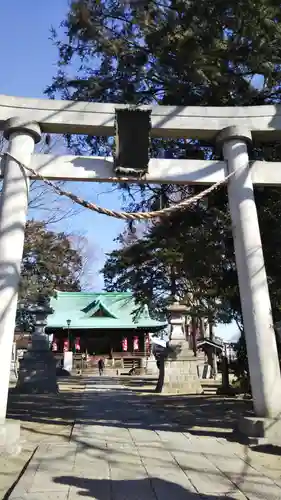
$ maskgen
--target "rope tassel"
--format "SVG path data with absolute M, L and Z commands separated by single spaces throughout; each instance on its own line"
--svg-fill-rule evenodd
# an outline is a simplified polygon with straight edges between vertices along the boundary
M 56 193 L 61 196 L 64 196 L 70 199 L 75 203 L 97 213 L 118 219 L 127 220 L 147 220 L 163 216 L 168 216 L 172 213 L 178 210 L 183 210 L 202 199 L 204 197 L 214 191 L 227 182 L 234 172 L 228 174 L 225 178 L 196 195 L 188 198 L 178 203 L 160 210 L 147 212 L 132 212 L 116 211 L 102 207 L 91 202 L 85 200 L 71 192 L 62 189 L 50 181 L 30 167 L 26 166 L 10 153 L 6 152 L 1 154 L 1 157 L 5 155 L 15 161 L 24 169 L 42 181 L 47 185 Z M 129 180 L 127 178 L 118 178 L 119 183 L 120 182 Z

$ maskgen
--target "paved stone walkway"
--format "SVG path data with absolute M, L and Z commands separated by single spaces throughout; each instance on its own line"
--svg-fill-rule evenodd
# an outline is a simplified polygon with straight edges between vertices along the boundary
M 44 443 L 39 446 L 33 458 L 10 496 L 11 500 L 60 500 L 84 498 L 102 500 L 179 500 L 221 499 L 281 500 L 281 464 L 278 456 L 268 455 L 267 463 L 260 455 L 237 443 L 231 443 L 221 438 L 196 436 L 180 431 L 176 427 L 172 433 L 170 423 L 161 418 L 161 414 L 146 406 L 142 398 L 131 391 L 108 378 L 96 379 L 90 379 L 83 397 L 84 409 L 80 420 L 74 427 L 70 440 L 64 444 Z
M 17 480 L 21 472 L 35 451 L 39 444 L 53 440 L 53 436 L 55 436 L 56 443 L 68 441 L 77 417 L 81 412 L 80 399 L 83 394 L 85 385 L 83 377 L 73 377 L 58 378 L 60 392 L 59 395 L 35 394 L 18 394 L 13 392 L 14 383 L 10 385 L 10 390 L 8 404 L 8 418 L 21 421 L 21 430 L 22 452 L 17 456 L 10 456 L 0 455 L 0 499 L 6 499 L 14 484 Z

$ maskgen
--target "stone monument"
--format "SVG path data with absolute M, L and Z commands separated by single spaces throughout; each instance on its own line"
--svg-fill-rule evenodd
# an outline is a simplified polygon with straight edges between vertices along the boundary
M 46 320 L 48 315 L 53 313 L 53 309 L 49 306 L 49 299 L 41 296 L 36 304 L 29 306 L 27 310 L 29 314 L 34 316 L 34 330 L 32 334 L 32 343 L 31 347 L 20 362 L 18 378 L 16 390 L 23 393 L 58 393 L 58 388 L 56 374 L 56 362 L 52 352 L 50 350 L 48 335 L 44 332 L 47 324 Z
M 161 392 L 173 394 L 201 394 L 203 391 L 198 375 L 197 366 L 197 360 L 186 339 L 184 327 L 184 318 L 187 312 L 187 306 L 180 304 L 176 298 L 175 300 L 167 309 L 169 316 L 169 321 L 171 328 L 170 340 L 165 359 L 164 378 Z

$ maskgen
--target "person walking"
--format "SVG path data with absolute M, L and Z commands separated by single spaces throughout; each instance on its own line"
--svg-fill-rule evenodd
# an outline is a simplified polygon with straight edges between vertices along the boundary
M 102 376 L 104 371 L 104 361 L 101 357 L 98 362 L 99 375 Z

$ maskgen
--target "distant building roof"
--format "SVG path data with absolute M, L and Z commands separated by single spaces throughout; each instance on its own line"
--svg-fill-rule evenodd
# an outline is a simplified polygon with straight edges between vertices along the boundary
M 74 329 L 78 328 L 83 329 L 124 329 L 145 328 L 156 331 L 165 327 L 167 323 L 151 319 L 147 305 L 140 309 L 136 303 L 132 294 L 128 292 L 104 292 L 100 293 L 92 292 L 57 292 L 56 296 L 51 299 L 51 306 L 54 310 L 54 313 L 48 317 L 48 321 L 47 328 L 67 328 L 67 320 L 71 320 L 70 329 Z
M 220 338 L 216 337 L 212 340 L 210 338 L 206 337 L 204 338 L 202 338 L 197 341 L 197 346 L 198 348 L 202 348 L 206 346 L 210 346 L 219 351 L 222 351 L 223 349 L 223 343 Z

